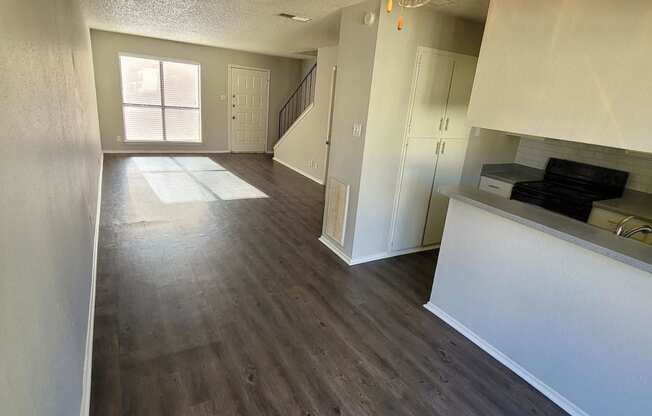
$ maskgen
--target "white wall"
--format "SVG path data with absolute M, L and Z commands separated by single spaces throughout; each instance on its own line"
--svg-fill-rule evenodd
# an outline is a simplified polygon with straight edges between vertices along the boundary
M 515 162 L 540 169 L 544 169 L 549 158 L 554 157 L 626 171 L 630 173 L 626 187 L 635 190 L 652 193 L 652 154 L 626 151 L 626 150 L 552 139 L 521 138 Z
M 555 138 L 648 152 L 652 152 L 649 121 L 652 117 L 652 56 L 649 52 L 652 41 L 652 3 L 648 0 L 632 0 L 621 2 L 606 0 L 491 0 L 486 31 L 479 59 L 469 114 L 472 125 L 534 136 Z
M 330 109 L 333 68 L 337 63 L 337 47 L 325 47 L 318 50 L 317 66 L 314 85 L 315 91 L 314 102 L 310 110 L 289 129 L 274 147 L 274 158 L 282 163 L 291 167 L 318 182 L 323 184 L 325 179 L 327 150 L 326 143 Z
M 229 150 L 228 139 L 228 100 L 220 101 L 220 95 L 228 95 L 228 64 L 234 64 L 271 70 L 268 136 L 267 150 L 271 150 L 278 137 L 278 113 L 285 101 L 298 85 L 300 80 L 301 60 L 277 57 L 234 50 L 189 44 L 165 40 L 92 30 L 91 34 L 92 40 L 101 134 L 103 150 L 158 150 L 225 151 Z M 119 142 L 116 137 L 124 136 L 121 98 L 118 54 L 122 52 L 193 61 L 201 64 L 201 84 L 202 144 L 145 143 L 141 144 Z
M 478 187 L 480 179 L 483 164 L 498 163 L 514 163 L 520 142 L 520 138 L 516 136 L 511 136 L 500 132 L 478 128 L 473 128 L 470 135 L 462 174 L 461 185 L 472 187 Z
M 565 398 L 573 410 L 578 408 L 593 416 L 612 415 L 646 416 L 652 414 L 650 387 L 652 383 L 652 332 L 649 328 L 652 321 L 652 276 L 646 272 L 479 208 L 451 199 L 430 302 L 556 392 L 556 399 Z
M 395 26 L 396 13 L 389 15 L 384 12 L 379 15 L 379 27 L 376 42 L 373 73 L 364 146 L 364 156 L 355 222 L 347 225 L 348 229 L 355 229 L 355 240 L 353 244 L 353 259 L 385 253 L 389 244 L 392 215 L 397 186 L 413 71 L 418 46 L 424 46 L 477 56 L 480 46 L 483 28 L 481 24 L 441 15 L 425 8 L 404 11 L 405 29 L 399 33 Z M 352 201 L 356 201 L 352 192 Z
M 1 7 L 0 22 L 0 161 L 0 357 L 0 412 L 4 415 L 79 415 L 92 268 L 92 260 L 97 198 L 97 184 L 101 154 L 89 35 L 75 0 L 4 0 Z

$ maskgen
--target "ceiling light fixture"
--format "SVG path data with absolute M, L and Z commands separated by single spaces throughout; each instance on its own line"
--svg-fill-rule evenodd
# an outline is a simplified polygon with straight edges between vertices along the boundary
M 308 22 L 312 20 L 312 18 L 308 17 L 299 16 L 291 14 L 285 13 L 280 13 L 278 16 L 286 18 L 303 23 Z
M 432 0 L 398 0 L 398 4 L 400 7 L 399 15 L 396 26 L 398 31 L 402 30 L 404 26 L 403 11 L 404 8 L 417 8 L 427 4 Z M 393 9 L 393 0 L 387 0 L 386 9 L 387 13 L 391 13 Z

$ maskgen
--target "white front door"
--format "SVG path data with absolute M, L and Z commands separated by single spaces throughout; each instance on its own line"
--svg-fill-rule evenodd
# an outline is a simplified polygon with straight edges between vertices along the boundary
M 232 66 L 230 70 L 230 126 L 229 130 L 230 136 L 230 146 L 232 152 L 265 152 L 267 144 L 269 97 L 269 70 L 264 70 L 243 68 Z

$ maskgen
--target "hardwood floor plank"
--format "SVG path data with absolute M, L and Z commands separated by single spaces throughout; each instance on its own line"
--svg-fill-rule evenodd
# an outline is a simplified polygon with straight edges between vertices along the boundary
M 207 155 L 231 172 L 266 194 L 268 198 L 165 204 L 160 201 L 129 156 L 107 155 L 105 159 L 98 265 L 91 406 L 92 416 L 145 415 L 195 416 L 238 415 L 316 416 L 321 415 L 377 416 L 382 415 L 565 415 L 558 407 L 457 332 L 422 308 L 431 291 L 437 252 L 425 252 L 349 267 L 320 243 L 324 188 L 273 161 L 266 155 Z

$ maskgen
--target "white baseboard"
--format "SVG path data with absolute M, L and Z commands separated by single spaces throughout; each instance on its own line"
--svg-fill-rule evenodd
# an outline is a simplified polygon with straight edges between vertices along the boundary
M 202 150 L 199 149 L 195 150 L 103 150 L 103 154 L 187 154 L 213 154 L 232 153 L 228 150 Z
M 562 395 L 529 372 L 489 343 L 451 316 L 432 303 L 429 302 L 422 306 L 441 319 L 494 358 L 512 371 L 572 416 L 590 416 L 585 412 Z
M 343 252 L 339 246 L 334 243 L 326 236 L 322 235 L 319 240 L 339 257 L 348 265 L 351 266 L 369 262 L 394 257 L 409 254 L 436 249 L 440 245 L 433 245 L 398 251 L 392 252 L 385 252 L 363 257 L 353 259 Z
M 273 160 L 286 167 L 304 176 L 321 185 L 324 185 L 324 182 L 318 178 L 315 177 L 305 172 L 300 169 L 293 166 L 283 161 L 282 161 L 275 157 L 273 157 Z
M 104 157 L 102 153 L 101 157 L 97 189 L 97 203 L 93 244 L 91 282 L 86 340 L 84 361 L 82 379 L 82 397 L 80 409 L 80 416 L 88 416 L 90 411 L 91 378 L 92 366 L 93 339 L 94 327 L 95 297 L 96 291 L 97 269 L 99 238 L 102 189 L 103 167 Z
M 414 248 L 403 250 L 388 252 L 383 252 L 368 256 L 356 258 L 352 259 L 351 264 L 352 265 L 360 264 L 373 261 L 394 257 L 409 254 L 425 251 L 433 250 L 439 248 L 439 244 L 433 245 Z
M 331 242 L 329 238 L 323 235 L 319 237 L 319 241 L 321 242 L 340 258 L 348 265 L 352 265 L 351 262 L 351 258 L 347 254 L 343 252 L 339 246 L 332 242 Z

